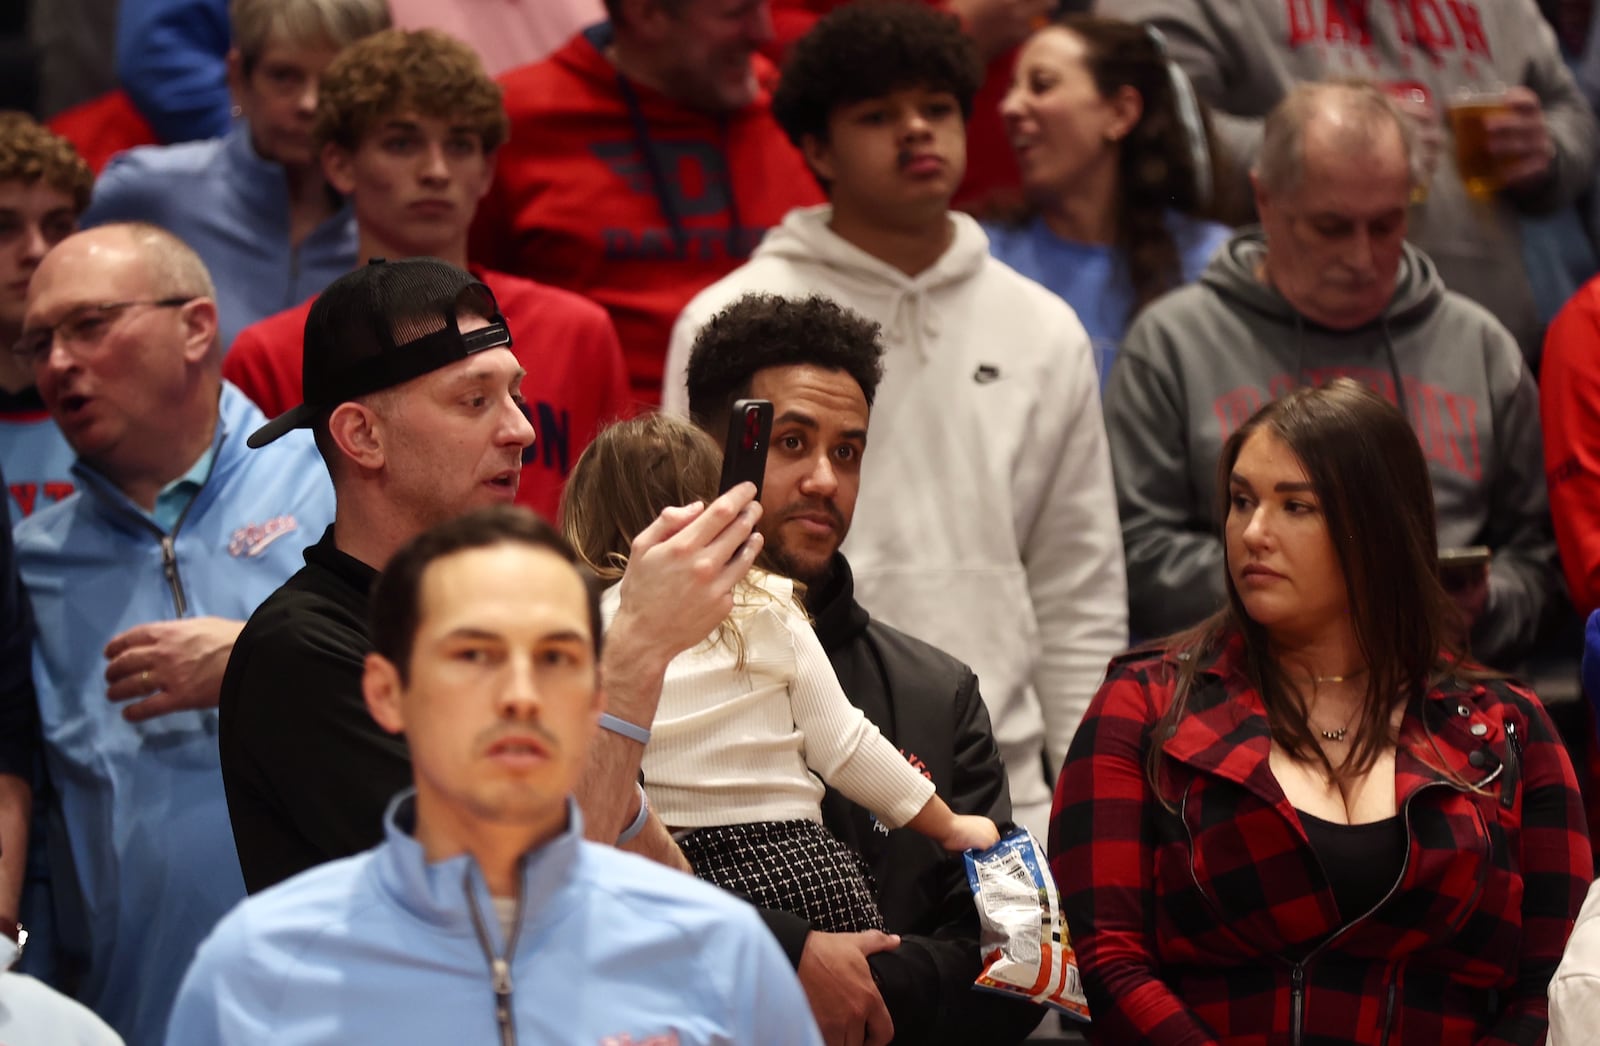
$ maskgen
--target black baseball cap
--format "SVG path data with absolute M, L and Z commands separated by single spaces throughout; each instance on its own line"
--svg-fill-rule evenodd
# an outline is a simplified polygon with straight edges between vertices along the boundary
M 262 447 L 293 429 L 307 427 L 341 403 L 406 382 L 485 350 L 512 346 L 512 337 L 490 289 L 466 271 L 436 258 L 414 258 L 392 261 L 376 259 L 332 282 L 315 301 L 305 323 L 303 346 L 303 403 L 271 420 L 251 434 L 246 443 L 253 448 Z M 458 329 L 457 314 L 463 312 L 485 316 L 489 326 L 464 334 Z

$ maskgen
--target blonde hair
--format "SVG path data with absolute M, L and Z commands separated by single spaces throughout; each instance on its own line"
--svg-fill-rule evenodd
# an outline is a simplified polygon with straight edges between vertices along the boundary
M 252 71 L 270 43 L 278 41 L 295 47 L 326 43 L 336 49 L 342 49 L 357 40 L 389 27 L 392 20 L 385 0 L 231 0 L 229 13 L 232 36 L 246 74 Z
M 718 495 L 722 451 L 708 434 L 683 418 L 652 412 L 604 428 L 580 456 L 567 481 L 561 501 L 561 530 L 581 558 L 604 582 L 619 580 L 626 569 L 633 540 L 668 507 L 711 501 Z M 743 637 L 730 616 L 719 626 L 714 641 L 728 643 L 736 652 L 739 665 L 744 661 Z M 743 579 L 736 588 L 736 614 L 740 606 L 758 605 L 767 598 L 765 591 Z M 796 584 L 797 602 L 804 589 Z
M 600 432 L 580 456 L 565 485 L 560 509 L 562 530 L 582 558 L 602 579 L 617 580 L 626 568 L 632 541 L 667 507 L 714 500 L 720 475 L 720 450 L 707 434 L 683 419 L 654 412 L 611 425 Z

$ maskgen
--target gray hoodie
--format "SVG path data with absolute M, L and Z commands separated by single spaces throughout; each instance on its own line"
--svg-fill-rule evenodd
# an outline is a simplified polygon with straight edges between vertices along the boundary
M 1500 194 L 1486 205 L 1465 196 L 1448 137 L 1425 202 L 1413 210 L 1409 238 L 1436 261 L 1447 286 L 1486 306 L 1507 326 L 1531 359 L 1537 356 L 1542 328 L 1522 262 L 1519 216 L 1568 208 L 1592 184 L 1597 136 L 1595 119 L 1561 57 L 1557 41 L 1533 0 L 1230 0 L 1099 0 L 1096 8 L 1115 18 L 1150 21 L 1163 31 L 1176 61 L 1189 73 L 1200 96 L 1216 108 L 1218 134 L 1243 176 L 1259 152 L 1263 119 L 1296 82 L 1355 77 L 1426 91 L 1441 113 L 1455 90 L 1492 83 L 1527 86 L 1539 96 L 1555 151 L 1549 178 L 1536 188 Z
M 1472 637 L 1474 652 L 1490 664 L 1508 666 L 1527 653 L 1564 594 L 1548 512 L 1535 385 L 1510 334 L 1485 309 L 1445 289 L 1427 255 L 1407 246 L 1393 299 L 1382 317 L 1356 330 L 1336 331 L 1308 321 L 1255 275 L 1266 249 L 1258 230 L 1234 236 L 1195 283 L 1158 300 L 1137 318 L 1113 367 L 1104 402 L 1127 559 L 1132 631 L 1146 638 L 1188 627 L 1225 602 L 1223 551 L 1215 512 L 1217 463 L 1225 437 L 1266 402 L 1298 386 L 1352 376 L 1397 403 L 1396 387 L 1404 389 L 1404 407 L 1417 432 L 1432 475 L 1441 548 L 1484 544 L 1493 549 L 1489 604 Z

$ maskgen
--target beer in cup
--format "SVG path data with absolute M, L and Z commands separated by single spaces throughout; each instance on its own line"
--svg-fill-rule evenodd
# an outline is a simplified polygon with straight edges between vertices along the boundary
M 1486 121 L 1489 117 L 1510 113 L 1504 88 L 1464 90 L 1452 96 L 1447 112 L 1455 143 L 1456 160 L 1461 179 L 1468 195 L 1474 199 L 1487 200 L 1505 185 L 1502 163 L 1489 149 Z

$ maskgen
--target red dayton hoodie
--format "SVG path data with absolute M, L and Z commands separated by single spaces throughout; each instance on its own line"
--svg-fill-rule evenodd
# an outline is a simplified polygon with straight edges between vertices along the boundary
M 658 403 L 663 365 L 672 323 L 691 296 L 743 263 L 764 232 L 793 207 L 822 201 L 821 190 L 770 114 L 771 63 L 755 59 L 763 87 L 758 100 L 739 112 L 719 116 L 690 109 L 642 85 L 623 81 L 604 53 L 612 34 L 604 23 L 582 33 L 546 60 L 508 73 L 500 79 L 511 124 L 510 140 L 500 150 L 493 187 L 477 211 L 471 247 L 475 261 L 588 295 L 609 310 L 621 341 L 635 398 Z
M 966 175 L 954 198 L 956 207 L 980 206 L 999 190 L 1013 189 L 1020 183 L 1020 175 L 999 108 L 1010 86 L 1018 48 L 1010 48 L 989 62 L 967 125 L 967 164 Z M 766 50 L 769 56 L 781 61 L 788 51 L 822 16 L 852 0 L 771 0 L 775 39 Z M 948 0 L 922 0 L 929 6 L 946 11 Z
M 516 501 L 555 521 L 561 493 L 572 465 L 602 427 L 632 413 L 616 337 L 605 314 L 592 303 L 570 293 L 474 266 L 471 274 L 489 286 L 513 336 L 512 351 L 527 372 L 522 385 L 537 439 L 524 461 Z M 223 376 L 244 391 L 268 417 L 275 417 L 303 400 L 303 330 L 314 298 L 245 328 L 237 336 L 223 362 Z

